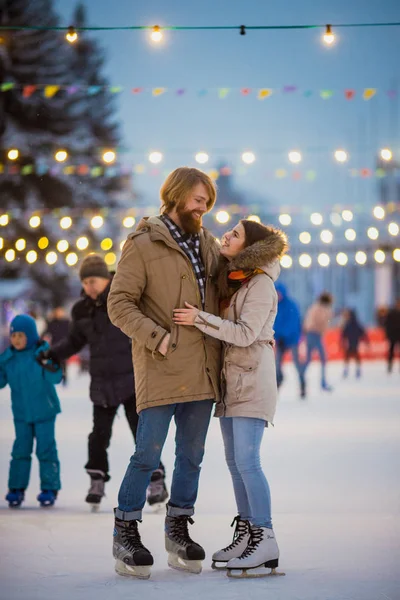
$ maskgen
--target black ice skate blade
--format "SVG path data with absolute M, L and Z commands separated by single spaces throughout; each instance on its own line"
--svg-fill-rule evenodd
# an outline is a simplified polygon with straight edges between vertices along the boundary
M 262 569 L 266 569 L 263 564 L 259 566 L 251 568 L 243 569 L 227 569 L 227 576 L 234 579 L 262 578 L 269 577 L 285 576 L 286 573 L 277 571 L 274 567 L 268 572 L 262 572 Z M 261 571 L 256 573 L 257 569 L 261 569 Z

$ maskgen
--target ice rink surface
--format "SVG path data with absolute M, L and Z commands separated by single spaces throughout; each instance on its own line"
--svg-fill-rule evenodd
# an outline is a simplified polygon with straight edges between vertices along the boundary
M 332 393 L 320 392 L 318 384 L 319 364 L 312 364 L 309 371 L 309 396 L 304 402 L 298 398 L 296 377 L 290 364 L 286 368 L 286 378 L 282 387 L 274 426 L 267 429 L 262 448 L 263 462 L 272 491 L 274 528 L 281 552 L 280 570 L 287 572 L 285 577 L 250 580 L 229 580 L 223 572 L 212 571 L 209 564 L 212 552 L 231 541 L 232 531 L 229 526 L 236 513 L 230 479 L 224 460 L 218 420 L 212 419 L 203 467 L 192 537 L 205 547 L 207 555 L 202 575 L 182 573 L 168 569 L 163 537 L 163 514 L 153 514 L 147 508 L 141 528 L 143 542 L 153 552 L 155 563 L 150 581 L 139 581 L 116 576 L 111 552 L 113 521 L 112 509 L 116 504 L 117 492 L 134 446 L 123 413 L 116 419 L 110 453 L 112 479 L 106 486 L 107 495 L 98 514 L 91 514 L 84 501 L 89 481 L 85 471 L 87 437 L 91 427 L 91 404 L 88 398 L 88 375 L 77 376 L 75 368 L 71 368 L 69 387 L 60 389 L 63 411 L 57 422 L 57 439 L 62 472 L 63 488 L 53 509 L 40 509 L 35 499 L 39 489 L 37 459 L 33 457 L 31 482 L 22 509 L 9 510 L 4 499 L 13 430 L 8 388 L 0 390 L 0 479 L 2 483 L 0 506 L 0 600 L 7 600 L 136 600 L 201 600 L 269 599 L 274 600 L 400 600 L 400 375 L 398 365 L 389 377 L 382 362 L 364 364 L 362 380 L 341 380 L 341 364 L 329 365 L 329 376 L 334 389 Z M 169 486 L 174 456 L 173 425 L 163 454 Z

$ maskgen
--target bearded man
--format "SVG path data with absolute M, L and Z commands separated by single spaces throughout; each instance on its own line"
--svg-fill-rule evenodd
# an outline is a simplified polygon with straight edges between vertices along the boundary
M 108 313 L 113 324 L 121 329 L 132 340 L 137 406 L 139 418 L 135 453 L 131 459 L 119 492 L 115 518 L 113 553 L 118 574 L 148 579 L 154 558 L 142 543 L 138 528 L 146 498 L 146 491 L 152 472 L 157 468 L 172 417 L 176 425 L 176 458 L 165 524 L 165 541 L 169 566 L 199 573 L 205 556 L 204 549 L 190 538 L 188 530 L 197 496 L 200 470 L 213 403 L 219 398 L 220 345 L 213 337 L 204 335 L 196 328 L 178 328 L 172 321 L 174 309 L 184 308 L 186 302 L 217 315 L 219 310 L 215 279 L 219 253 L 215 238 L 202 227 L 202 218 L 216 203 L 216 190 L 213 181 L 204 173 L 194 168 L 181 167 L 172 172 L 161 188 L 161 216 L 143 219 L 125 243 L 108 299 Z

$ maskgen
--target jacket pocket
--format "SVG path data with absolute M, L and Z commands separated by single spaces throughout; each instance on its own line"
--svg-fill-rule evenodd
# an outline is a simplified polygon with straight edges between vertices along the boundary
M 178 346 L 179 336 L 179 327 L 173 323 L 171 325 L 170 338 L 168 348 L 166 353 L 167 354 L 163 355 L 157 350 L 151 354 L 156 361 L 162 362 L 168 359 L 176 350 Z
M 225 363 L 228 365 L 235 365 L 245 370 L 251 371 L 257 369 L 258 365 L 260 364 L 265 347 L 264 343 L 255 343 L 248 347 L 228 346 L 225 352 Z

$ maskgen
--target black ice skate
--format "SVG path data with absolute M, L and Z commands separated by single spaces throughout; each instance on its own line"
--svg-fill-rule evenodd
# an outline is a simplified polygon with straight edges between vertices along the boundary
M 169 495 L 166 487 L 165 480 L 165 475 L 164 470 L 158 469 L 153 472 L 149 486 L 147 490 L 147 502 L 155 511 L 160 510 L 164 502 L 168 499 Z
M 88 470 L 91 480 L 91 484 L 86 497 L 85 501 L 90 504 L 93 512 L 97 512 L 100 506 L 101 499 L 105 495 L 104 491 L 106 478 L 105 474 L 101 471 L 93 470 Z
M 175 517 L 167 514 L 165 524 L 165 547 L 168 553 L 168 565 L 172 568 L 186 571 L 197 574 L 200 574 L 202 570 L 202 561 L 205 557 L 205 553 L 204 549 L 190 538 L 188 530 L 188 523 L 193 524 L 194 522 L 192 518 L 184 515 Z
M 248 520 L 242 520 L 238 515 L 231 524 L 231 527 L 235 526 L 234 534 L 232 543 L 226 547 L 214 553 L 212 557 L 212 569 L 226 569 L 229 560 L 240 557 L 247 547 L 250 539 L 250 524 Z
M 142 544 L 138 528 L 138 520 L 125 521 L 115 517 L 115 522 L 113 536 L 113 556 L 116 560 L 115 566 L 115 570 L 119 575 L 135 577 L 141 579 L 149 579 L 151 571 L 150 567 L 153 565 L 154 561 L 152 556 L 148 549 Z

